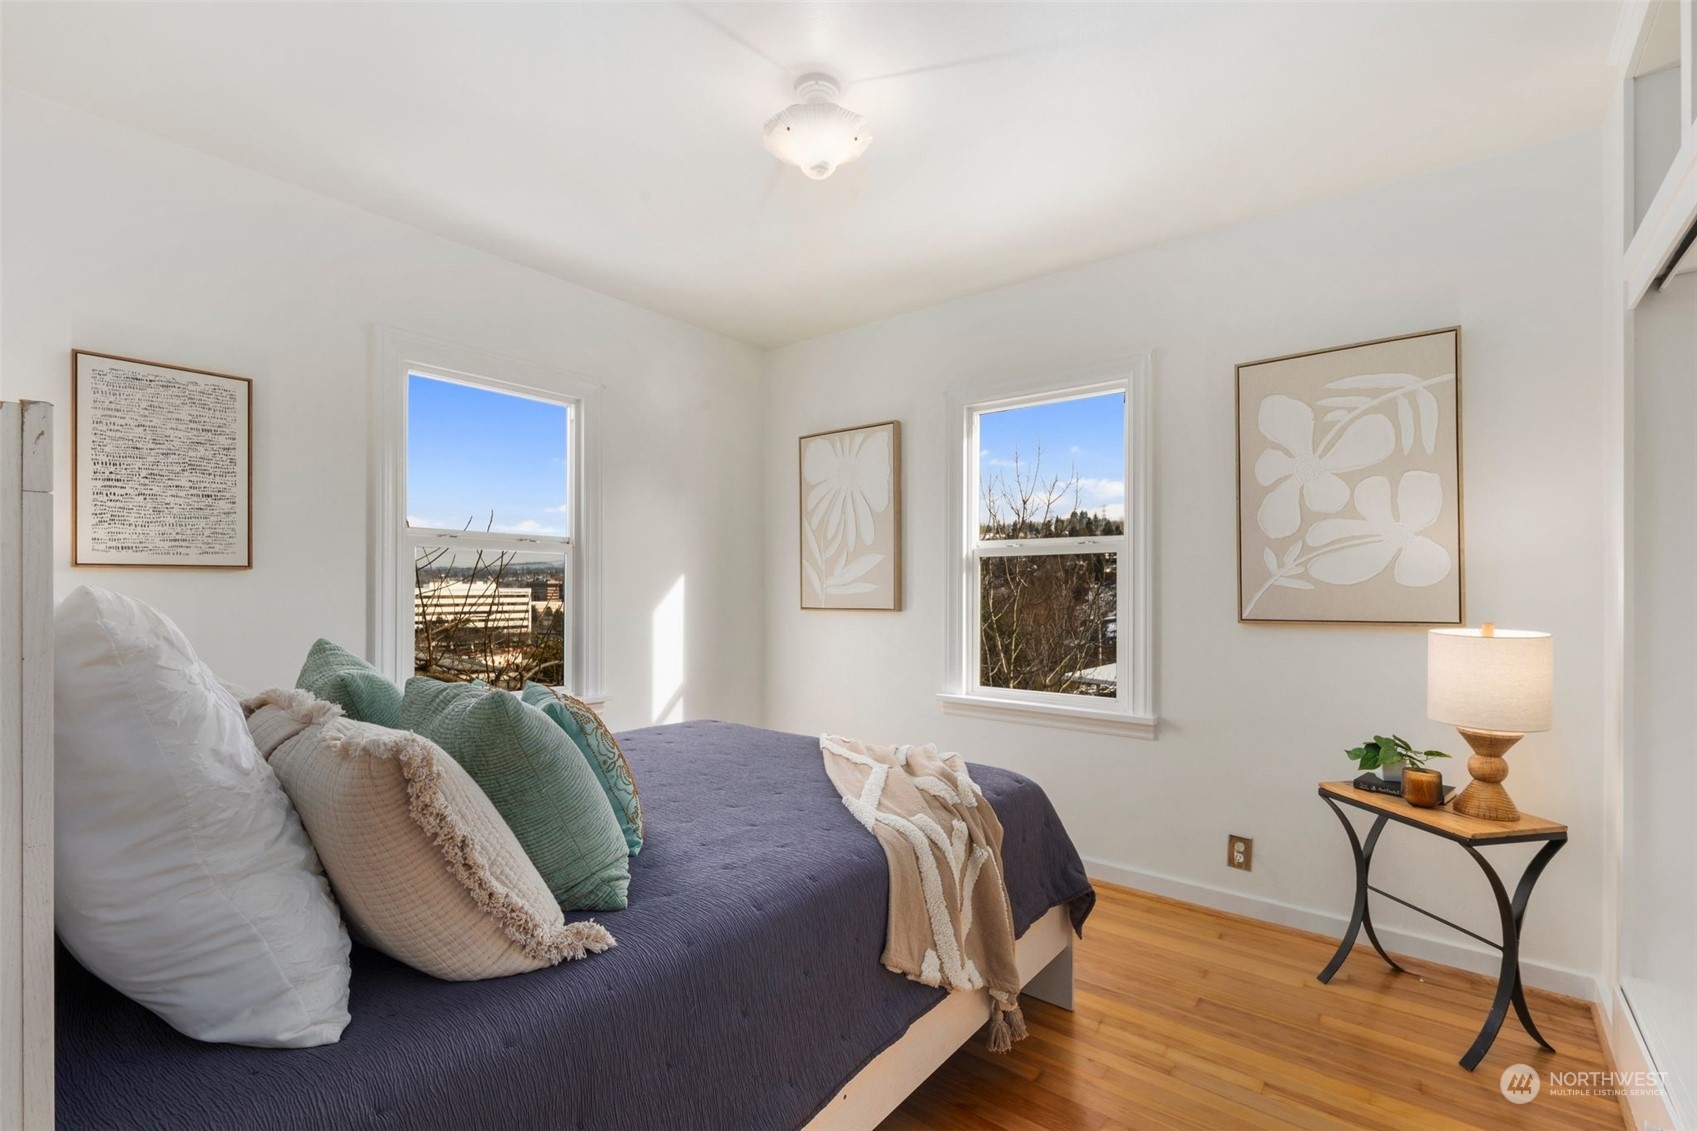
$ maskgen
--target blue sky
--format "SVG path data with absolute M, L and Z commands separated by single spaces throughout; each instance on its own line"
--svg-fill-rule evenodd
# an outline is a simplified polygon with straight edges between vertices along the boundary
M 413 375 L 409 383 L 408 521 L 414 526 L 460 529 L 470 519 L 481 530 L 493 508 L 497 531 L 561 535 L 566 533 L 567 410 L 561 406 L 504 393 Z M 1027 473 L 1041 448 L 1043 478 L 1079 476 L 1082 507 L 1115 518 L 1124 516 L 1124 396 L 1119 393 L 982 414 L 979 423 L 981 483 L 988 483 L 997 472 L 1009 476 L 1016 451 Z M 1071 498 L 1062 503 L 1062 514 L 1071 509 Z
M 1023 474 L 1030 475 L 1032 463 L 1041 449 L 1041 473 L 1044 484 L 1056 476 L 1069 481 L 1075 469 L 1079 479 L 1079 498 L 1083 509 L 1112 518 L 1123 518 L 1125 493 L 1125 396 L 1116 393 L 982 414 L 979 419 L 979 469 L 981 488 L 1000 473 L 1011 482 L 1013 457 L 1018 453 Z M 1071 513 L 1071 497 L 1056 507 L 1060 513 Z
M 411 525 L 459 530 L 470 518 L 475 529 L 483 529 L 493 509 L 496 531 L 561 535 L 567 533 L 566 488 L 568 424 L 566 407 L 519 396 L 413 375 L 409 382 L 409 402 L 407 513 Z

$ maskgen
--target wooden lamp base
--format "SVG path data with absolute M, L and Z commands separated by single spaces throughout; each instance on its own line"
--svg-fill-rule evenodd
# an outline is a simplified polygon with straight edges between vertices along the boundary
M 1458 727 L 1460 733 L 1474 752 L 1468 762 L 1468 770 L 1473 780 L 1456 798 L 1452 804 L 1453 811 L 1469 817 L 1498 822 L 1511 822 L 1519 819 L 1520 812 L 1501 783 L 1509 773 L 1503 755 L 1524 736 L 1517 733 L 1474 730 Z

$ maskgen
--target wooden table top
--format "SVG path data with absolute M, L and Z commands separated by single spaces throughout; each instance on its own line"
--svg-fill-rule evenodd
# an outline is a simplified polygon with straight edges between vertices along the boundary
M 1415 807 L 1397 796 L 1356 789 L 1351 781 L 1320 782 L 1320 791 L 1347 803 L 1388 816 L 1404 823 L 1420 826 L 1451 839 L 1477 843 L 1507 840 L 1550 839 L 1565 838 L 1568 828 L 1562 824 L 1526 814 L 1511 822 L 1490 821 L 1455 813 L 1450 804 L 1432 809 Z

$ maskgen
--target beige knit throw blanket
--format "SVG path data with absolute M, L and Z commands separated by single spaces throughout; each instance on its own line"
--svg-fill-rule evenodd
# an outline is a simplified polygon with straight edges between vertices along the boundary
M 935 746 L 875 745 L 823 734 L 819 740 L 827 773 L 853 815 L 875 835 L 884 849 L 890 872 L 888 931 L 882 962 L 888 969 L 928 985 L 959 992 L 987 988 L 992 999 L 988 1048 L 1001 1053 L 1027 1034 L 1020 1007 L 1014 931 L 1002 869 L 1002 826 L 957 753 L 940 754 Z

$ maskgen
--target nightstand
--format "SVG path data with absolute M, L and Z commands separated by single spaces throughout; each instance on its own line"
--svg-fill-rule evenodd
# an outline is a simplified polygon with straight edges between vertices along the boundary
M 1404 972 L 1379 943 L 1372 924 L 1368 894 L 1378 894 L 1502 952 L 1495 996 L 1483 1027 L 1459 1064 L 1472 1072 L 1493 1043 L 1511 1004 L 1527 1033 L 1543 1048 L 1554 1051 L 1537 1029 L 1529 1013 L 1521 982 L 1519 955 L 1522 922 L 1534 885 L 1553 857 L 1567 841 L 1567 826 L 1524 814 L 1512 822 L 1489 821 L 1458 814 L 1447 806 L 1429 809 L 1415 807 L 1398 797 L 1356 790 L 1350 781 L 1320 783 L 1318 793 L 1343 823 L 1354 856 L 1356 889 L 1351 921 L 1331 961 L 1317 978 L 1327 984 L 1348 957 L 1362 928 L 1372 946 L 1393 970 Z M 1501 923 L 1501 942 L 1490 939 L 1371 884 L 1370 868 L 1379 836 L 1391 820 L 1459 844 L 1481 868 L 1495 897 Z M 1532 842 L 1544 842 L 1518 879 L 1512 898 L 1495 869 L 1478 850 L 1487 846 Z M 1367 811 L 1374 818 L 1364 841 L 1343 810 L 1345 806 Z

